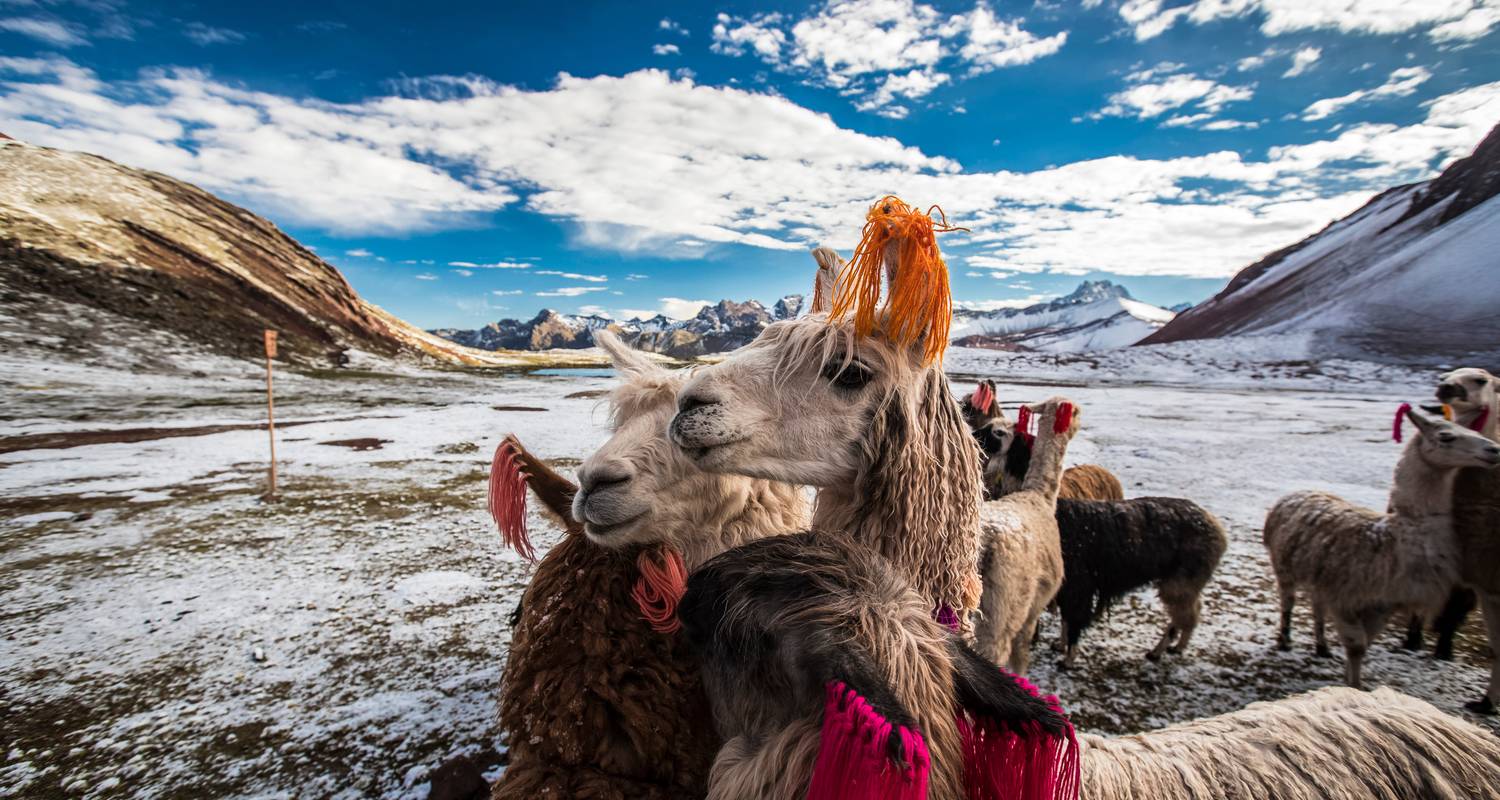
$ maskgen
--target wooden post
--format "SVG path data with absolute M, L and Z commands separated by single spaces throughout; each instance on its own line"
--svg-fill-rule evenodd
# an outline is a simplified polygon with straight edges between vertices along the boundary
M 266 499 L 275 499 L 277 488 L 277 472 L 274 425 L 274 411 L 272 361 L 276 354 L 277 332 L 266 328 L 264 335 L 266 362 L 266 380 L 267 396 L 268 430 L 270 450 L 269 489 Z

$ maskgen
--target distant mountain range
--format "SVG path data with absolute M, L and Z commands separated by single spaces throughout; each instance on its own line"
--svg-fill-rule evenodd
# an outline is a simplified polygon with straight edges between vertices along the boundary
M 1125 287 L 1106 280 L 1084 282 L 1068 296 L 1022 308 L 980 312 L 957 310 L 951 335 L 957 345 L 1007 350 L 1034 350 L 1050 352 L 1077 352 L 1112 349 L 1132 345 L 1174 318 L 1175 312 L 1133 299 Z
M 1497 125 L 1469 157 L 1456 161 L 1431 181 L 1392 188 L 1374 197 L 1362 208 L 1312 236 L 1269 255 L 1239 272 L 1217 296 L 1187 311 L 1145 339 L 1140 344 L 1245 335 L 1295 335 L 1306 340 L 1309 357 L 1342 356 L 1454 364 L 1469 360 L 1492 367 L 1500 363 L 1500 182 L 1500 129 Z
M 503 319 L 475 330 L 453 329 L 433 329 L 431 333 L 469 347 L 487 350 L 536 350 L 585 348 L 594 346 L 593 332 L 603 329 L 611 330 L 638 348 L 683 359 L 736 349 L 754 340 L 772 321 L 795 318 L 801 313 L 804 301 L 803 295 L 787 295 L 768 309 L 756 299 L 739 302 L 723 300 L 715 305 L 706 305 L 691 319 L 675 321 L 659 314 L 651 318 L 620 321 L 598 315 L 572 315 L 545 308 L 530 320 Z

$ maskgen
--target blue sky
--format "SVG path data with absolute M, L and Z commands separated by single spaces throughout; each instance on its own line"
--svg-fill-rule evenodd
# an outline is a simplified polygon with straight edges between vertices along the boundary
M 957 300 L 976 307 L 1019 305 L 1067 292 L 1082 278 L 1111 278 L 1160 305 L 1204 299 L 1241 267 L 1353 210 L 1380 188 L 1425 177 L 1471 148 L 1500 118 L 1500 0 L 1038 0 L 1034 2 L 634 3 L 132 3 L 109 0 L 0 0 L 0 131 L 34 143 L 85 150 L 192 181 L 268 217 L 340 268 L 365 297 L 422 326 L 472 326 L 541 309 L 690 315 L 700 300 L 774 298 L 808 289 L 812 244 L 852 247 L 866 205 L 884 192 L 943 208 L 973 233 L 945 237 Z

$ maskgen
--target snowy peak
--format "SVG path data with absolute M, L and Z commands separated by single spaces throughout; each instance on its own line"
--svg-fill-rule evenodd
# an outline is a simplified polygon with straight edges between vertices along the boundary
M 953 338 L 956 344 L 994 349 L 1063 352 L 1101 350 L 1127 346 L 1148 335 L 1173 317 L 1173 312 L 1132 299 L 1125 287 L 1106 280 L 1082 282 L 1072 293 L 1060 298 L 1019 309 L 1005 309 L 989 312 L 961 312 L 956 315 Z
M 1492 363 L 1500 356 L 1500 316 L 1493 310 L 1500 295 L 1500 269 L 1496 268 L 1495 254 L 1500 252 L 1500 129 L 1497 125 L 1469 157 L 1454 162 L 1432 181 L 1392 188 L 1375 196 L 1363 207 L 1312 236 L 1273 253 L 1239 272 L 1218 295 L 1180 315 L 1141 344 L 1231 336 L 1286 336 L 1313 346 L 1298 357 L 1348 356 L 1437 364 L 1473 360 Z

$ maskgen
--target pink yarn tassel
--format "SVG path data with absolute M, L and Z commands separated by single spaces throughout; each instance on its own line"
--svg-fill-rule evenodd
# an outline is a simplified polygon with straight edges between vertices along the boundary
M 1037 722 L 1027 722 L 1018 730 L 1009 729 L 987 718 L 970 721 L 961 713 L 957 721 L 963 743 L 965 785 L 968 800 L 1076 800 L 1079 794 L 1081 779 L 1080 751 L 1073 728 L 1068 722 L 1064 736 L 1056 737 L 1043 730 Z M 1037 688 L 1023 677 L 1011 676 L 1016 682 L 1035 696 L 1039 696 Z M 1061 716 L 1062 712 L 1056 696 L 1046 696 L 1046 703 Z
M 526 491 L 526 474 L 521 470 L 511 439 L 507 436 L 497 448 L 492 463 L 488 486 L 488 509 L 498 528 L 506 545 L 517 551 L 522 557 L 530 561 L 536 561 L 535 552 L 528 535 L 525 513 Z
M 681 554 L 666 545 L 661 545 L 656 552 L 662 563 L 659 567 L 653 559 L 651 551 L 642 551 L 638 556 L 637 565 L 640 575 L 632 591 L 632 596 L 644 618 L 657 633 L 672 634 L 682 627 L 676 615 L 676 608 L 687 589 L 687 571 Z
M 1490 413 L 1490 408 L 1484 408 L 1476 418 L 1470 423 L 1470 429 L 1477 432 L 1482 431 L 1486 424 Z
M 1393 440 L 1397 443 L 1403 442 L 1403 425 L 1406 413 L 1410 411 L 1412 407 L 1410 403 L 1402 403 L 1398 408 L 1395 415 L 1393 425 Z
M 988 384 L 984 382 L 980 382 L 972 396 L 972 404 L 979 411 L 985 413 L 989 412 L 995 400 L 994 395 Z
M 1018 435 L 1022 436 L 1029 442 L 1034 441 L 1034 435 L 1029 431 L 1032 415 L 1031 407 L 1023 405 L 1019 408 L 1015 430 Z
M 824 717 L 818 753 L 806 800 L 926 800 L 931 758 L 922 735 L 903 727 L 894 728 L 907 757 L 908 767 L 899 771 L 887 755 L 886 743 L 894 727 L 854 691 L 841 682 L 835 681 L 827 685 Z

